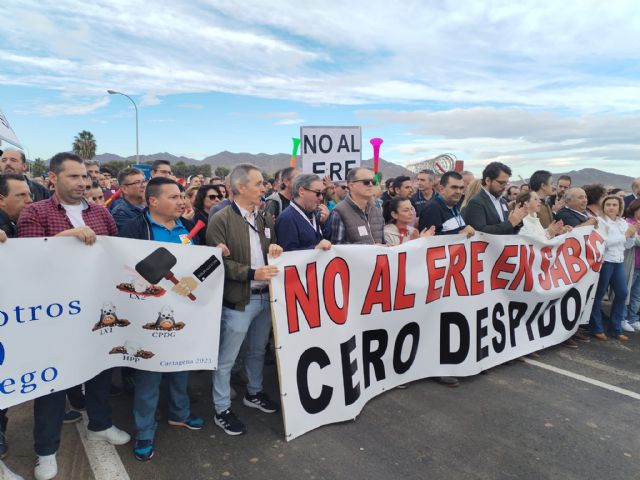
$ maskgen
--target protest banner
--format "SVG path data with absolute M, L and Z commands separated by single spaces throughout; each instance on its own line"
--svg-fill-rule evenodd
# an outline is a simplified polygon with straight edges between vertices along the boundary
M 0 111 L 0 140 L 3 140 L 19 148 L 23 148 L 22 147 L 16 135 L 2 111 Z
M 496 236 L 477 233 L 470 240 L 460 236 L 442 236 L 416 240 L 396 247 L 336 245 L 329 251 L 316 250 L 289 252 L 269 262 L 278 266 L 280 271 L 271 284 L 273 314 L 285 430 L 288 441 L 321 425 L 355 418 L 370 399 L 398 385 L 422 378 L 438 376 L 467 376 L 566 340 L 588 319 L 601 265 L 604 242 L 596 230 L 585 227 L 545 243 L 524 236 Z
M 349 170 L 359 167 L 361 163 L 361 128 L 357 126 L 327 126 L 323 127 L 315 126 L 303 126 L 300 130 L 300 137 L 302 145 L 301 157 L 303 173 L 317 174 L 321 177 L 330 176 L 332 180 L 337 181 L 345 180 Z
M 216 368 L 217 364 L 224 269 L 218 248 L 185 245 L 99 236 L 95 245 L 88 246 L 73 238 L 40 238 L 10 239 L 0 245 L 0 263 L 3 267 L 4 280 L 0 295 L 0 408 L 5 408 L 59 390 L 80 384 L 111 367 L 128 366 L 138 369 L 164 372 Z

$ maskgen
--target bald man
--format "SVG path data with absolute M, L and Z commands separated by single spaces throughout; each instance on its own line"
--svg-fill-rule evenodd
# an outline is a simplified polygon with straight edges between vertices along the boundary
M 45 186 L 31 180 L 24 175 L 28 168 L 25 154 L 22 151 L 14 149 L 7 149 L 2 154 L 0 158 L 0 173 L 9 174 L 18 174 L 23 176 L 28 185 L 31 192 L 33 201 L 36 202 L 41 200 L 48 199 L 51 195 L 49 191 Z

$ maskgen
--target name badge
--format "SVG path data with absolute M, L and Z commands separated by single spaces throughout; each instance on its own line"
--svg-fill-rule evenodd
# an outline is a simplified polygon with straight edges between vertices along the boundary
M 358 232 L 360 236 L 368 236 L 369 234 L 365 226 L 359 226 L 358 228 Z
M 265 228 L 264 231 L 265 236 L 267 239 L 271 239 L 271 233 L 270 228 Z

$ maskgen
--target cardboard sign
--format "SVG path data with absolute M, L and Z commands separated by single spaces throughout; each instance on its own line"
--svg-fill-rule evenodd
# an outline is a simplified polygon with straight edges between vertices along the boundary
M 344 181 L 349 170 L 359 167 L 361 163 L 361 126 L 304 127 L 300 130 L 302 167 L 303 173 L 312 173 L 323 177 L 329 175 L 333 181 Z

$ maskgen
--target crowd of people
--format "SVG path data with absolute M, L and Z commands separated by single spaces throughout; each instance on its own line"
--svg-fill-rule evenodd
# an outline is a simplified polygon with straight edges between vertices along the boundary
M 269 281 L 279 272 L 267 259 L 286 251 L 313 249 L 327 250 L 338 244 L 398 245 L 424 237 L 446 235 L 475 236 L 477 231 L 497 235 L 526 235 L 544 241 L 566 233 L 578 226 L 595 226 L 606 240 L 604 259 L 588 330 L 580 330 L 563 344 L 569 348 L 578 348 L 576 341 L 628 339 L 627 333 L 640 330 L 640 178 L 633 181 L 630 194 L 598 184 L 576 187 L 566 174 L 555 179 L 549 171 L 538 170 L 522 186 L 510 183 L 511 169 L 498 161 L 487 164 L 477 180 L 470 171 L 438 173 L 425 169 L 412 177 L 402 175 L 379 184 L 372 169 L 352 168 L 344 181 L 334 181 L 287 167 L 266 180 L 259 168 L 248 164 L 236 165 L 226 178 L 195 176 L 188 179 L 175 179 L 169 161 L 159 160 L 152 164 L 150 178 L 134 167 L 116 173 L 68 152 L 51 157 L 47 178 L 30 178 L 24 152 L 7 148 L 0 158 L 0 243 L 13 238 L 67 236 L 91 245 L 102 235 L 180 243 L 199 220 L 207 224 L 190 242 L 222 248 L 225 270 L 218 367 L 212 374 L 213 422 L 229 435 L 243 435 L 248 429 L 231 408 L 236 394 L 230 378 L 240 373 L 246 384 L 242 404 L 268 414 L 278 412 L 280 405 L 266 394 L 263 387 L 264 358 L 270 354 L 271 310 L 269 304 Z M 63 423 L 80 420 L 77 410 L 87 409 L 89 438 L 120 445 L 130 442 L 130 435 L 113 425 L 109 396 L 120 393 L 109 370 L 75 388 L 39 397 L 34 402 L 34 449 L 38 457 L 34 476 L 39 480 L 52 479 L 58 474 L 56 458 Z M 136 430 L 132 449 L 137 460 L 148 461 L 153 457 L 157 410 L 163 374 L 169 385 L 169 425 L 192 430 L 202 429 L 205 420 L 191 414 L 188 391 L 189 372 L 161 373 L 122 368 L 122 387 L 133 394 L 133 414 Z M 0 414 L 0 456 L 7 455 L 7 409 Z M 613 302 L 606 332 L 602 317 L 601 303 L 608 293 Z M 460 384 L 455 377 L 442 377 L 435 380 L 453 388 Z

